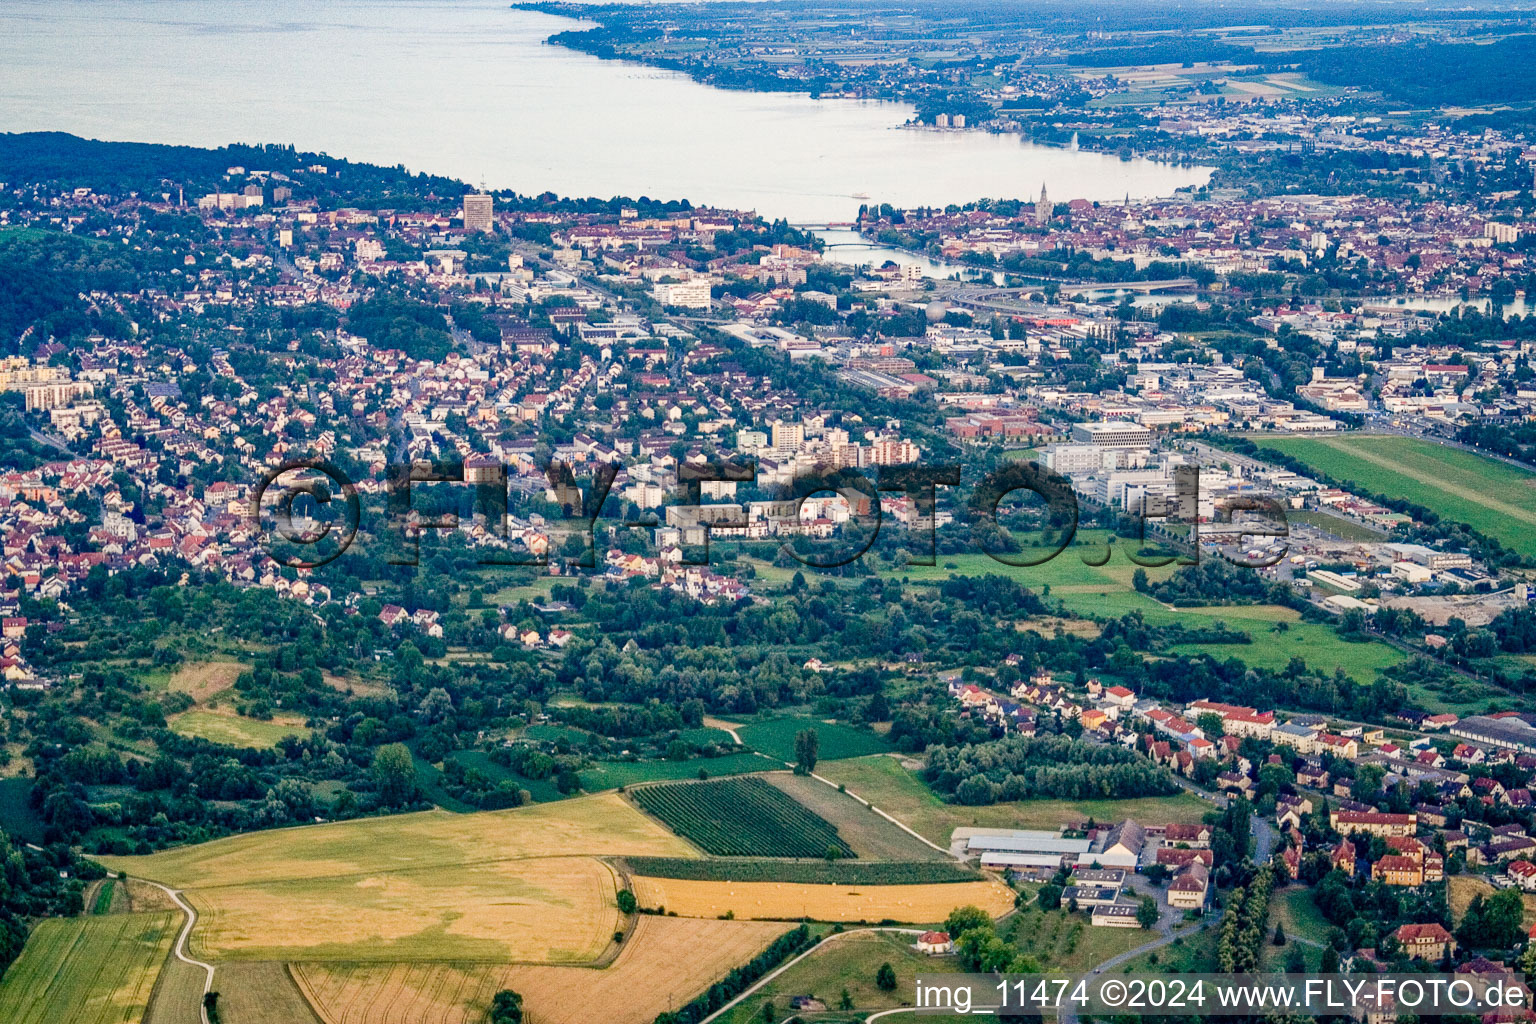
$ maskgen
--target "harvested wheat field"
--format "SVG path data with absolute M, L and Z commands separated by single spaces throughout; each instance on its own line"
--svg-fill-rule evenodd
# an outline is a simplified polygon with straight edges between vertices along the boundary
M 440 866 L 458 866 L 558 854 L 565 856 L 644 855 L 698 857 L 693 847 L 612 793 L 502 811 L 460 815 L 440 810 L 252 833 L 143 856 L 96 858 L 109 869 L 187 889 L 258 882 L 357 875 Z
M 201 915 L 191 941 L 195 956 L 208 960 L 488 961 L 586 964 L 602 955 L 620 924 L 615 897 L 617 886 L 612 869 L 596 858 L 536 858 L 414 870 L 265 882 L 190 890 L 189 896 Z
M 642 908 L 661 908 L 684 917 L 715 918 L 730 912 L 738 919 L 816 920 L 838 922 L 875 922 L 889 920 L 910 924 L 942 921 L 955 907 L 973 903 L 997 917 L 1013 908 L 1013 891 L 996 880 L 941 884 L 854 886 L 763 882 L 739 883 L 636 877 L 634 890 Z
M 788 927 L 781 923 L 691 920 L 682 918 L 642 917 L 616 961 L 606 969 L 478 964 L 399 964 L 393 965 L 295 964 L 292 974 L 325 1024 L 480 1024 L 495 991 L 508 987 L 522 994 L 530 1018 L 542 1024 L 649 1024 L 659 1013 L 682 1006 L 735 967 L 755 956 Z

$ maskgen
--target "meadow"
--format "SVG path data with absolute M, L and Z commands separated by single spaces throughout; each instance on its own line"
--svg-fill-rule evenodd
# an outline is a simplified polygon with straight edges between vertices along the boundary
M 692 759 L 685 761 L 596 761 L 579 773 L 583 789 L 592 792 L 645 783 L 697 778 L 701 770 L 711 778 L 763 771 L 778 766 L 755 754 L 744 752 L 714 758 Z
M 832 850 L 847 858 L 855 854 L 830 823 L 757 775 L 705 782 L 679 783 L 639 787 L 630 794 L 637 805 L 710 854 L 723 856 L 820 857 Z
M 268 721 L 216 710 L 193 709 L 167 719 L 169 728 L 179 735 L 202 738 L 212 742 L 229 746 L 263 749 L 273 747 L 286 736 L 308 737 L 310 733 L 302 718 L 289 715 L 279 715 Z
M 1489 458 L 1424 440 L 1397 436 L 1351 434 L 1325 438 L 1256 438 L 1261 447 L 1271 447 L 1300 460 L 1341 481 L 1350 481 L 1367 490 L 1421 504 L 1448 519 L 1461 522 L 1492 536 L 1522 554 L 1536 557 L 1536 474 Z
M 134 1024 L 143 1019 L 156 980 L 182 919 L 178 914 L 124 914 L 67 919 L 51 918 L 38 923 L 21 954 L 0 980 L 0 1019 L 11 1024 Z
M 847 990 L 854 1008 L 863 1013 L 895 1008 L 910 1000 L 915 976 L 959 969 L 951 958 L 937 959 L 918 953 L 911 944 L 916 937 L 909 934 L 866 932 L 830 939 L 812 953 L 720 1017 L 719 1024 L 755 1024 L 764 1020 L 764 1006 L 771 1001 L 780 1016 L 787 1011 L 787 999 L 794 995 L 812 995 L 835 1009 L 843 991 Z M 890 963 L 899 982 L 896 991 L 883 991 L 875 983 L 875 974 L 882 963 Z
M 1099 822 L 1116 822 L 1128 817 L 1144 824 L 1173 822 L 1196 823 L 1212 806 L 1190 794 L 1120 800 L 1065 801 L 1057 800 L 1035 800 L 980 806 L 964 806 L 945 803 L 895 757 L 879 756 L 837 762 L 818 769 L 819 773 L 902 821 L 929 840 L 947 849 L 953 829 L 964 826 L 1029 829 L 1056 829 L 1065 821 L 1091 818 Z
M 794 740 L 797 733 L 806 729 L 815 729 L 819 743 L 818 759 L 825 761 L 884 752 L 892 748 L 881 737 L 866 730 L 807 717 L 789 716 L 756 720 L 738 728 L 743 744 L 783 762 L 793 762 L 795 758 Z

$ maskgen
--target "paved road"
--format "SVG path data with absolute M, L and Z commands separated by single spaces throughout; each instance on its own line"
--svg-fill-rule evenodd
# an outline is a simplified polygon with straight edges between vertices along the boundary
M 186 920 L 173 948 L 174 955 L 178 960 L 203 970 L 206 975 L 203 991 L 204 995 L 211 991 L 214 978 L 215 968 L 211 965 L 188 956 L 185 951 L 186 944 L 198 918 L 196 911 L 178 892 L 158 883 L 144 880 L 149 884 L 165 892 L 186 915 Z M 201 1024 L 210 1024 L 206 1004 L 199 999 L 199 1010 L 201 1017 Z

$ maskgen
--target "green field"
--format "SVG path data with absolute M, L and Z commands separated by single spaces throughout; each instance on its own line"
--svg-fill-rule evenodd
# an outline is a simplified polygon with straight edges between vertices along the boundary
M 277 718 L 269 722 L 244 716 L 203 710 L 192 710 L 169 719 L 169 726 L 172 731 L 183 736 L 197 737 L 228 746 L 256 748 L 270 748 L 287 735 L 307 737 L 311 732 L 301 721 L 294 718 Z
M 1128 817 L 1145 824 L 1198 822 L 1213 806 L 1189 794 L 1121 800 L 1064 801 L 1058 800 L 1035 800 L 979 806 L 966 806 L 944 803 L 913 773 L 902 767 L 897 758 L 877 756 L 837 762 L 818 772 L 905 823 L 932 842 L 947 848 L 954 829 L 963 826 L 1030 829 L 1055 829 L 1068 820 L 1091 818 L 1099 822 L 1117 822 Z
M 37 925 L 18 959 L 0 981 L 0 1020 L 15 1024 L 136 1024 L 144 1015 L 158 973 L 169 952 L 179 923 L 179 916 L 165 913 L 46 919 Z
M 784 762 L 795 761 L 794 737 L 802 729 L 815 729 L 819 739 L 819 761 L 861 756 L 888 751 L 891 747 L 883 738 L 869 731 L 810 718 L 794 716 L 761 720 L 742 726 L 738 731 L 745 745 Z
M 948 855 L 925 843 L 856 799 L 817 779 L 788 772 L 777 772 L 764 777 L 773 785 L 783 790 L 800 803 L 831 823 L 860 858 L 876 861 L 906 862 L 935 861 L 949 863 Z
M 908 885 L 979 881 L 982 875 L 953 861 L 912 863 L 849 861 L 796 861 L 761 859 L 698 859 L 630 857 L 625 860 L 634 874 L 655 878 L 669 878 L 704 881 L 754 882 L 778 882 L 794 884 L 877 885 Z
M 1258 605 L 1254 606 L 1220 606 L 1178 609 L 1176 617 L 1200 616 L 1205 619 L 1225 622 L 1230 628 L 1248 633 L 1253 641 L 1248 644 L 1182 644 L 1169 649 L 1171 653 L 1206 653 L 1218 659 L 1237 658 L 1252 668 L 1283 669 L 1292 657 L 1301 657 L 1311 668 L 1330 674 L 1340 667 L 1357 682 L 1371 683 L 1380 671 L 1405 660 L 1406 654 L 1386 644 L 1375 641 L 1360 643 L 1345 641 L 1330 625 L 1302 621 L 1296 611 L 1278 606 Z M 1282 621 L 1288 624 L 1285 632 L 1276 632 L 1275 624 Z
M 46 830 L 46 824 L 28 801 L 33 784 L 31 779 L 17 777 L 0 780 L 0 828 L 15 838 L 28 842 L 41 843 Z
M 1475 454 L 1422 440 L 1395 436 L 1349 434 L 1330 438 L 1261 438 L 1258 443 L 1298 459 L 1341 481 L 1350 481 L 1367 490 L 1426 506 L 1445 518 L 1461 522 L 1494 537 L 1523 555 L 1536 556 L 1536 474 Z
M 755 754 L 743 752 L 715 758 L 698 758 L 684 761 L 596 762 L 579 773 L 583 789 L 588 792 L 595 792 L 639 783 L 696 779 L 701 769 L 711 778 L 763 771 L 778 766 Z
M 668 784 L 636 788 L 631 794 L 636 804 L 709 853 L 720 856 L 791 857 L 821 857 L 831 849 L 838 849 L 844 857 L 854 857 L 854 851 L 840 836 L 834 826 L 759 776 L 706 782 Z
M 1017 567 L 1004 565 L 984 554 L 952 555 L 940 558 L 936 567 L 914 566 L 886 574 L 916 581 L 938 581 L 953 575 L 983 576 L 989 574 L 1004 575 L 1040 593 L 1049 585 L 1048 599 L 1058 599 L 1070 612 L 1101 619 L 1138 611 L 1151 626 L 1190 622 L 1192 616 L 1225 621 L 1231 628 L 1251 634 L 1251 644 L 1192 644 L 1173 647 L 1172 654 L 1208 653 L 1221 660 L 1236 658 L 1254 668 L 1282 669 L 1293 655 L 1302 657 L 1309 666 L 1330 673 L 1340 666 L 1359 683 L 1372 683 L 1380 670 L 1403 660 L 1404 654 L 1381 642 L 1347 643 L 1327 624 L 1301 622 L 1298 612 L 1275 605 L 1234 605 L 1176 609 L 1134 589 L 1132 580 L 1137 567 L 1118 549 L 1107 564 L 1097 567 L 1084 564 L 1078 552 L 1090 549 L 1073 547 L 1041 566 Z M 1177 570 L 1173 566 L 1146 570 L 1151 581 L 1163 580 Z M 1086 530 L 1083 535 L 1102 547 L 1106 533 Z M 1287 633 L 1274 633 L 1274 623 L 1284 620 L 1290 624 Z
M 1356 522 L 1322 510 L 1288 510 L 1285 517 L 1289 523 L 1303 523 L 1326 531 L 1342 539 L 1360 542 L 1382 542 L 1387 536 L 1384 532 L 1375 530 Z
M 866 1012 L 897 1007 L 909 1000 L 916 975 L 958 970 L 954 958 L 933 958 L 918 953 L 910 944 L 915 936 L 897 933 L 862 933 L 833 938 L 718 1019 L 719 1024 L 757 1024 L 764 1020 L 764 1006 L 771 1001 L 775 1006 L 775 1021 L 787 1015 L 790 995 L 813 995 L 835 1010 L 843 990 L 847 989 L 855 1009 Z M 890 992 L 881 991 L 875 984 L 875 974 L 882 963 L 891 963 L 897 977 L 897 990 Z M 925 1022 L 936 1018 L 922 1017 Z

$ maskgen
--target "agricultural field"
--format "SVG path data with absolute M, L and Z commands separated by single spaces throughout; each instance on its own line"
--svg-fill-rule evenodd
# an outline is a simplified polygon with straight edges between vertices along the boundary
M 639 787 L 630 793 L 636 804 L 709 853 L 722 856 L 797 857 L 821 857 L 834 848 L 843 856 L 853 857 L 855 853 L 833 825 L 757 775 L 716 781 Z
M 1068 820 L 1092 818 L 1102 822 L 1133 818 L 1142 823 L 1197 822 L 1212 806 L 1187 792 L 1167 797 L 1082 801 L 1034 800 L 972 807 L 945 803 L 895 757 L 881 756 L 842 761 L 817 769 L 819 773 L 902 821 L 929 840 L 947 849 L 953 829 L 964 826 L 1034 829 L 1055 829 Z
M 777 1012 L 786 1012 L 788 996 L 812 995 L 835 1008 L 844 989 L 848 991 L 854 1008 L 863 1013 L 899 1007 L 905 1001 L 910 1002 L 913 982 L 918 973 L 933 974 L 960 970 L 952 958 L 933 958 L 917 952 L 912 946 L 915 936 L 901 933 L 860 932 L 828 939 L 805 958 L 719 1018 L 719 1024 L 756 1024 L 764 1019 L 764 1005 L 773 1001 Z M 882 963 L 891 963 L 899 986 L 892 993 L 881 990 L 875 984 L 875 974 Z
M 215 960 L 485 960 L 548 963 L 590 962 L 607 953 L 619 922 L 614 871 L 597 856 L 645 855 L 687 858 L 694 849 L 613 794 L 503 811 L 460 816 L 438 811 L 248 834 L 142 857 L 101 858 L 112 869 L 182 887 L 203 916 L 192 936 L 191 948 Z
M 683 857 L 697 856 L 692 847 L 612 793 L 547 804 L 460 816 L 439 810 L 244 834 L 143 856 L 96 858 L 109 869 L 191 890 L 264 881 L 373 875 L 387 872 L 546 856 L 552 849 L 565 856 L 643 855 Z
M 166 960 L 154 989 L 143 1024 L 186 1024 L 200 1020 L 199 1007 L 203 998 L 206 975 L 202 969 L 178 960 L 173 956 Z M 280 1022 L 238 1020 L 225 1016 L 221 1024 L 278 1024 Z M 297 1017 L 291 1024 L 312 1024 Z M 286 1019 L 279 1024 L 290 1024 Z
M 680 1007 L 737 966 L 751 959 L 790 926 L 780 923 L 683 919 L 642 916 L 616 960 L 602 970 L 568 967 L 473 964 L 401 964 L 397 965 L 301 964 L 294 966 L 294 976 L 326 1024 L 481 1024 L 493 994 L 504 987 L 522 993 L 528 1015 L 539 1024 L 649 1024 L 662 1012 Z
M 260 882 L 197 889 L 187 894 L 201 916 L 190 947 L 195 958 L 219 962 L 262 960 L 444 961 L 474 960 L 552 963 L 590 963 L 602 954 L 622 922 L 614 901 L 618 885 L 612 869 L 596 858 L 543 858 L 504 860 L 359 875 Z
M 949 861 L 947 855 L 906 832 L 862 803 L 820 780 L 787 772 L 777 772 L 763 777 L 772 785 L 784 791 L 801 804 L 832 824 L 858 857 L 879 861 Z
M 311 733 L 301 717 L 281 714 L 267 721 L 222 711 L 194 709 L 168 719 L 168 727 L 180 736 L 197 737 L 228 746 L 263 749 L 273 747 L 286 736 L 306 737 Z
M 136 1024 L 143 1018 L 157 977 L 183 918 L 173 914 L 122 915 L 45 919 L 35 927 L 20 956 L 0 980 L 0 1019 L 9 1024 Z
M 763 859 L 690 859 L 631 857 L 625 859 L 631 874 L 651 877 L 708 881 L 776 882 L 846 885 L 937 884 L 980 880 L 983 876 L 979 871 L 967 868 L 948 858 L 944 862 L 820 861 L 794 861 Z
M 321 1024 L 318 1018 L 293 979 L 289 967 L 281 963 L 259 962 L 221 965 L 217 968 L 213 988 L 219 992 L 219 1024 Z M 199 970 L 199 994 L 202 974 Z
M 737 730 L 744 745 L 784 762 L 795 761 L 794 738 L 803 729 L 815 729 L 819 740 L 819 762 L 885 752 L 891 749 L 889 744 L 877 735 L 866 730 L 806 717 L 784 717 L 759 720 L 742 726 Z
M 636 877 L 633 890 L 642 907 L 688 917 L 714 919 L 730 913 L 737 919 L 809 920 L 839 922 L 895 922 L 921 924 L 940 922 L 956 907 L 974 903 L 996 917 L 1013 909 L 1014 891 L 996 880 L 929 885 L 889 885 L 867 886 L 799 884 L 774 882 L 718 882 Z
M 1431 509 L 1443 517 L 1469 525 L 1527 556 L 1536 556 L 1536 475 L 1490 458 L 1427 441 L 1399 436 L 1351 434 L 1327 438 L 1258 438 L 1261 447 L 1272 447 L 1342 481 L 1350 481 L 1367 490 L 1411 501 Z

